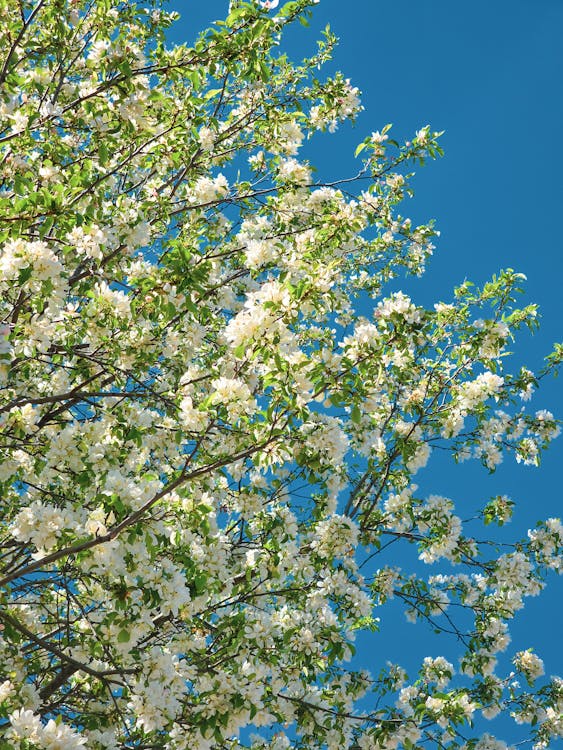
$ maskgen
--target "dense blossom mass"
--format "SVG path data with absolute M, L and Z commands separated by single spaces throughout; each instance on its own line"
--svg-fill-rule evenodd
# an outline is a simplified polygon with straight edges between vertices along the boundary
M 369 134 L 357 147 L 358 174 L 338 182 L 322 183 L 302 153 L 317 130 L 331 133 L 361 110 L 360 92 L 345 76 L 322 74 L 336 41 L 328 29 L 312 55 L 296 65 L 283 53 L 282 30 L 310 13 L 308 0 L 232 3 L 230 14 L 189 45 L 169 46 L 165 31 L 175 18 L 155 3 L 76 0 L 0 0 L 0 486 L 0 745 L 23 750 L 123 749 L 386 750 L 423 747 L 504 750 L 507 745 L 482 723 L 504 712 L 541 749 L 562 734 L 563 684 L 531 649 L 512 653 L 512 673 L 498 667 L 497 655 L 510 649 L 509 621 L 562 565 L 563 527 L 552 517 L 497 551 L 494 529 L 510 520 L 513 504 L 507 496 L 486 497 L 471 521 L 449 496 L 419 494 L 415 479 L 438 447 L 492 471 L 504 458 L 534 465 L 559 428 L 552 414 L 529 406 L 537 384 L 562 358 L 558 347 L 541 372 L 505 370 L 505 348 L 519 328 L 536 325 L 536 307 L 515 305 L 523 275 L 505 269 L 480 289 L 466 282 L 428 310 L 388 284 L 402 275 L 422 275 L 436 236 L 431 224 L 417 226 L 399 212 L 413 166 L 439 154 L 438 134 L 424 126 L 404 145 L 393 140 L 388 126 Z M 460 660 L 421 653 L 418 675 L 383 660 L 369 672 L 351 666 L 356 632 L 376 629 L 390 599 L 400 602 L 408 619 L 453 636 Z

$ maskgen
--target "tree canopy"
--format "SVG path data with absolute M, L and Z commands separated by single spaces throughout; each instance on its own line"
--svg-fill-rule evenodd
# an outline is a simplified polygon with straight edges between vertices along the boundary
M 510 647 L 509 623 L 527 596 L 539 594 L 549 571 L 562 572 L 563 528 L 553 517 L 498 548 L 494 529 L 510 520 L 513 504 L 507 496 L 486 497 L 474 518 L 463 520 L 453 498 L 419 495 L 414 479 L 438 448 L 494 471 L 503 456 L 534 466 L 559 429 L 553 414 L 528 407 L 533 390 L 562 360 L 559 345 L 540 370 L 506 368 L 506 348 L 521 327 L 536 328 L 536 306 L 517 304 L 524 276 L 504 269 L 480 288 L 466 282 L 426 310 L 393 286 L 400 277 L 423 274 L 437 234 L 431 224 L 417 226 L 399 212 L 415 167 L 440 154 L 439 134 L 424 126 L 407 143 L 397 143 L 388 125 L 367 135 L 356 148 L 358 171 L 347 178 L 321 182 L 301 152 L 316 131 L 332 131 L 361 110 L 360 93 L 344 75 L 322 73 L 337 40 L 328 28 L 307 60 L 290 61 L 280 40 L 287 25 L 307 21 L 314 1 L 239 2 L 193 45 L 169 46 L 165 33 L 175 17 L 158 4 L 97 0 L 0 0 L 0 427 L 2 506 L 0 512 L 0 747 L 28 750 L 211 748 L 370 750 L 429 747 L 502 750 L 507 744 L 482 731 L 481 719 L 509 713 L 540 749 L 562 734 L 563 681 L 543 676 L 543 660 L 530 650 L 515 652 L 512 674 L 497 668 L 497 654 Z M 351 664 L 357 632 L 376 629 L 393 597 L 419 630 L 429 627 L 458 643 L 459 664 L 422 654 L 417 675 L 382 660 L 369 672 Z

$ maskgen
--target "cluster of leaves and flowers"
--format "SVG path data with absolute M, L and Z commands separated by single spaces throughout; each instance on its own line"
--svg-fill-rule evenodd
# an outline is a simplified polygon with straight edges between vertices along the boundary
M 518 723 L 529 723 L 538 749 L 562 733 L 563 682 L 555 678 L 542 682 L 543 661 L 529 650 L 514 654 L 514 667 L 527 687 L 496 671 L 496 655 L 509 645 L 508 623 L 527 597 L 541 591 L 547 570 L 561 571 L 563 528 L 550 518 L 498 556 L 466 528 L 449 497 L 420 497 L 412 478 L 429 460 L 435 445 L 493 470 L 506 454 L 533 466 L 559 429 L 552 413 L 523 408 L 541 377 L 524 368 L 512 375 L 503 369 L 505 347 L 520 327 L 536 325 L 536 308 L 515 306 L 522 275 L 507 269 L 479 289 L 467 283 L 429 310 L 386 285 L 401 274 L 420 275 L 433 248 L 434 230 L 401 216 L 397 206 L 409 192 L 409 169 L 440 153 L 437 134 L 425 126 L 405 145 L 393 141 L 387 126 L 358 145 L 359 174 L 326 185 L 299 153 L 317 129 L 331 132 L 361 109 L 359 91 L 341 74 L 322 79 L 320 72 L 336 41 L 328 29 L 313 56 L 296 65 L 281 51 L 280 34 L 295 20 L 307 21 L 311 1 L 239 3 L 192 46 L 167 46 L 166 30 L 175 18 L 157 4 L 110 0 L 0 0 L 0 399 L 2 508 L 0 518 L 0 736 L 5 747 L 68 750 L 75 748 L 244 748 L 413 749 L 430 740 L 443 749 L 500 750 L 504 742 L 470 730 L 473 718 L 511 712 Z M 440 656 L 424 658 L 416 678 L 391 664 L 377 674 L 349 668 L 357 630 L 375 628 L 390 598 L 400 599 L 409 618 L 454 633 L 461 646 L 459 667 Z M 509 520 L 513 502 L 501 495 L 486 501 L 474 525 L 492 528 Z M 430 576 L 400 566 L 405 546 L 416 546 L 421 562 L 445 564 Z M 393 541 L 394 562 L 377 557 Z M 557 348 L 544 371 L 557 367 L 562 355 Z

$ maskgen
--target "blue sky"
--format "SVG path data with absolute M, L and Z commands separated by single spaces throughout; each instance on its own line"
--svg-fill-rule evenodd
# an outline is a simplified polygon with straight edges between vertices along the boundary
M 441 237 L 425 278 L 408 287 L 415 300 L 426 305 L 449 296 L 451 289 L 465 278 L 481 283 L 501 268 L 510 267 L 527 274 L 527 301 L 540 304 L 542 330 L 532 338 L 524 334 L 516 349 L 514 369 L 524 362 L 537 371 L 554 341 L 563 339 L 563 239 L 559 221 L 562 213 L 563 137 L 563 44 L 563 2 L 559 0 L 473 0 L 472 4 L 444 0 L 391 0 L 320 0 L 310 29 L 296 28 L 285 48 L 298 57 L 312 49 L 319 30 L 328 23 L 341 40 L 332 69 L 339 69 L 362 90 L 364 110 L 354 128 L 345 126 L 329 141 L 323 136 L 307 152 L 322 177 L 341 177 L 354 173 L 354 144 L 390 121 L 396 138 L 407 138 L 427 122 L 434 130 L 444 130 L 445 158 L 427 165 L 415 178 L 416 196 L 400 210 L 419 222 L 435 217 Z M 425 491 L 451 496 L 459 505 L 496 494 L 508 494 L 519 504 L 511 531 L 517 538 L 540 518 L 561 514 L 561 464 L 563 460 L 563 436 L 545 456 L 540 470 L 506 461 L 492 478 L 473 466 L 454 467 L 446 461 L 430 465 L 419 483 Z M 533 645 L 546 663 L 546 672 L 563 675 L 560 641 L 563 630 L 563 585 L 553 577 L 544 596 L 530 600 L 514 624 L 511 651 Z M 408 662 L 421 654 L 414 627 L 392 617 L 379 636 L 363 643 L 365 664 L 375 667 L 387 659 Z M 168 5 L 183 15 L 169 36 L 175 41 L 192 41 L 198 31 L 226 14 L 227 0 L 174 0 Z M 546 408 L 563 418 L 562 379 L 543 384 L 533 403 L 535 409 Z M 441 641 L 431 641 L 427 653 L 441 654 Z

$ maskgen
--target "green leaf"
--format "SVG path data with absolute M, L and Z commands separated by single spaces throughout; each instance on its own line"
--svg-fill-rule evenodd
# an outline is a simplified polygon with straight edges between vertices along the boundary
M 108 160 L 108 149 L 106 144 L 102 141 L 100 144 L 98 154 L 99 152 L 99 159 L 100 163 L 102 166 L 106 164 Z
M 356 158 L 366 147 L 366 142 L 362 142 L 357 146 L 355 150 L 354 155 Z
M 28 266 L 30 267 L 22 268 L 20 271 L 18 277 L 18 283 L 20 284 L 24 284 L 31 277 L 32 273 L 32 267 Z
M 43 222 L 40 227 L 39 232 L 41 238 L 44 238 L 49 232 L 53 226 L 54 222 L 54 216 L 48 216 Z
M 265 82 L 267 82 L 270 78 L 270 70 L 266 64 L 262 59 L 259 63 L 259 71 L 261 79 Z
M 123 629 L 121 630 L 120 630 L 118 634 L 117 639 L 119 643 L 126 643 L 130 641 L 130 634 L 128 630 Z

